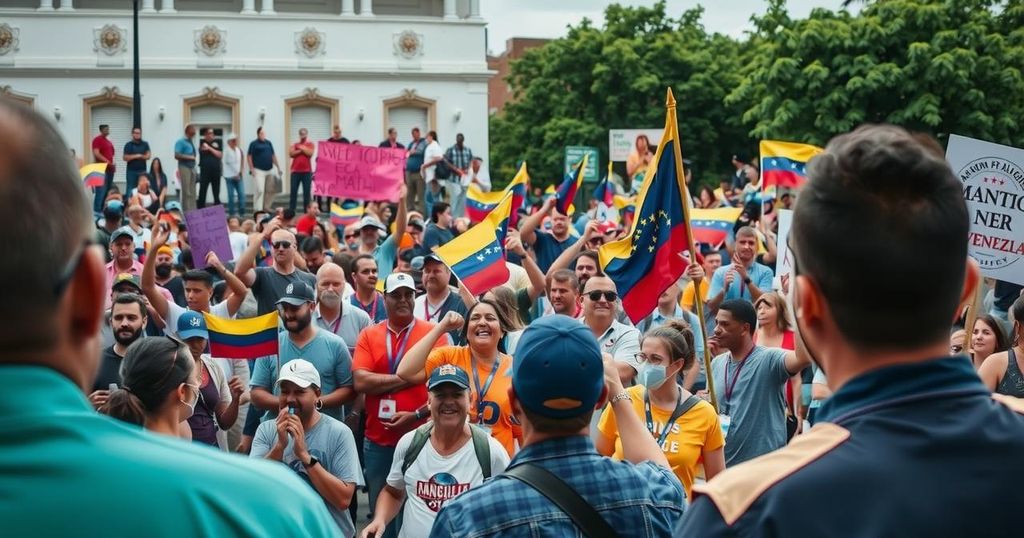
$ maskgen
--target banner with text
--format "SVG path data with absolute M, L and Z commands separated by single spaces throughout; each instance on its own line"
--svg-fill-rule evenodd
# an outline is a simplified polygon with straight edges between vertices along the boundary
M 319 141 L 318 145 L 313 190 L 314 194 L 348 199 L 397 202 L 404 177 L 406 158 L 406 150 Z
M 970 231 L 968 239 L 968 254 L 978 262 L 983 275 L 1008 282 L 1024 285 L 1024 150 L 952 134 L 947 148 L 946 157 L 961 183 L 970 218 Z
M 636 138 L 641 135 L 646 135 L 649 140 L 649 145 L 652 149 L 652 152 L 657 149 L 664 129 L 658 128 L 652 129 L 609 129 L 609 160 L 616 162 L 626 162 L 630 154 L 635 151 Z
M 206 258 L 210 251 L 215 252 L 222 263 L 233 261 L 233 254 L 231 249 L 224 205 L 213 205 L 187 212 L 185 218 L 188 229 L 188 242 L 191 248 L 193 256 L 193 262 L 196 269 L 203 269 L 207 267 Z

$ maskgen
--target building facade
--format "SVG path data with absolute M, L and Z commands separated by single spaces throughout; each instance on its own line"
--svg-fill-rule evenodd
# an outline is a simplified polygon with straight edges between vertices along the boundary
M 346 138 L 374 146 L 385 138 L 388 126 L 398 128 L 400 142 L 407 143 L 412 127 L 437 131 L 442 146 L 453 144 L 456 133 L 463 133 L 473 151 L 487 159 L 487 83 L 491 73 L 487 67 L 483 19 L 479 15 L 479 0 L 250 0 L 161 0 L 140 0 L 141 111 L 143 135 L 170 174 L 174 167 L 173 145 L 188 124 L 213 128 L 219 138 L 236 131 L 243 149 L 263 126 L 288 180 L 287 150 L 304 126 L 314 141 L 329 138 L 334 125 L 340 125 Z M 123 0 L 5 0 L 0 3 L 0 94 L 25 102 L 53 120 L 75 153 L 91 163 L 90 143 L 102 123 L 110 126 L 119 170 L 115 179 L 123 184 L 125 166 L 120 154 L 132 128 L 132 2 Z M 253 193 L 251 180 L 247 178 L 246 192 Z
M 488 67 L 495 73 L 489 82 L 488 113 L 493 114 L 501 113 L 506 104 L 513 100 L 513 94 L 510 86 L 506 79 L 510 73 L 510 66 L 512 62 L 521 58 L 527 50 L 545 45 L 550 41 L 549 39 L 514 37 L 506 40 L 506 49 L 499 56 L 487 56 Z

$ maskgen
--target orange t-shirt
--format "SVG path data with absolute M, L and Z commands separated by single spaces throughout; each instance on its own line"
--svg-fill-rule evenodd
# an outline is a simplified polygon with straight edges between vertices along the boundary
M 380 401 L 386 397 L 395 401 L 396 411 L 415 411 L 426 404 L 426 392 L 425 385 L 416 385 L 388 394 L 365 394 L 366 420 L 365 437 L 378 445 L 394 447 L 404 432 L 396 432 L 386 429 L 378 417 Z M 400 344 L 398 334 L 388 328 L 387 320 L 362 330 L 355 347 L 352 370 L 366 370 L 380 374 L 392 374 L 388 359 L 386 338 L 392 339 L 392 351 L 397 355 Z M 419 320 L 414 322 L 405 350 L 405 352 L 430 332 L 434 324 Z M 400 358 L 396 357 L 396 368 Z M 444 342 L 444 338 L 437 341 Z
M 473 374 L 471 354 L 468 346 L 446 346 L 433 349 L 425 362 L 425 371 L 428 379 L 431 372 L 438 367 L 445 364 L 455 365 L 465 370 L 470 378 L 470 398 L 469 419 L 474 424 L 482 425 L 486 428 L 490 428 L 492 436 L 504 446 L 511 457 L 515 451 L 514 439 L 522 441 L 521 428 L 513 416 L 508 397 L 508 390 L 511 386 L 511 370 L 512 358 L 506 354 L 498 353 L 498 366 L 493 379 L 482 398 L 478 398 L 476 385 Z M 493 367 L 477 363 L 477 377 L 482 389 L 486 384 Z M 483 410 L 482 421 L 477 411 L 481 406 Z

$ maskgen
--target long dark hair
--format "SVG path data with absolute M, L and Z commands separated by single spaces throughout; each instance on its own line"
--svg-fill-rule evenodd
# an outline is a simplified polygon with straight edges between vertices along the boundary
M 114 418 L 138 425 L 143 425 L 147 416 L 153 414 L 164 404 L 168 395 L 182 384 L 188 382 L 194 367 L 194 361 L 187 347 L 178 341 L 167 337 L 151 337 L 138 340 L 129 347 L 122 362 L 121 368 L 122 386 L 111 394 L 107 403 L 100 411 Z
M 161 161 L 159 158 L 153 158 L 150 167 L 149 176 L 152 183 L 151 188 L 158 193 L 162 192 L 163 189 L 167 187 L 167 177 Z M 159 172 L 154 171 L 159 167 Z

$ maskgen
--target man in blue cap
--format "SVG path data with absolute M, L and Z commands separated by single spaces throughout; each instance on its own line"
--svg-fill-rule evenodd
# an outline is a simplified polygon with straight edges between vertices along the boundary
M 515 418 L 521 422 L 524 438 L 523 449 L 514 457 L 505 473 L 453 500 L 437 516 L 430 537 L 501 534 L 505 538 L 541 534 L 547 536 L 576 536 L 585 525 L 602 528 L 612 536 L 667 536 L 682 516 L 685 503 L 683 488 L 671 470 L 665 456 L 636 415 L 611 357 L 603 357 L 592 331 L 573 318 L 557 315 L 538 319 L 525 330 L 514 357 L 509 398 Z M 589 436 L 590 416 L 610 401 L 617 421 L 626 459 L 623 463 L 598 455 Z M 581 498 L 583 508 L 567 512 L 550 500 L 548 486 L 543 493 L 528 481 L 537 483 L 538 478 L 544 483 L 560 482 Z

